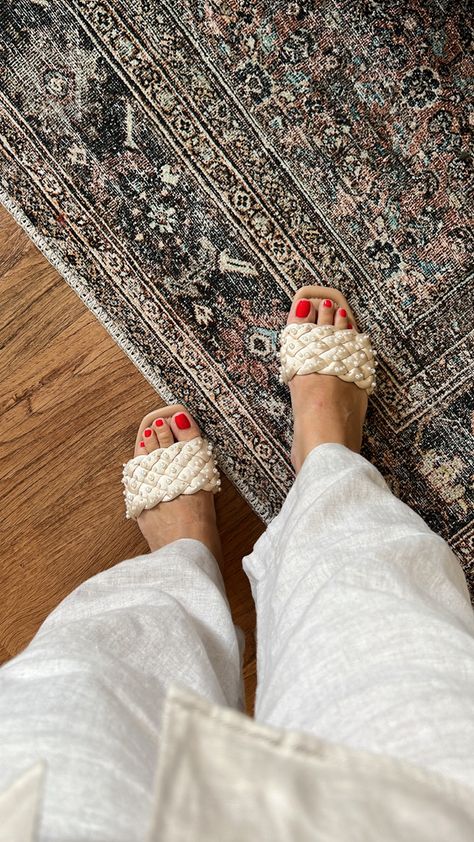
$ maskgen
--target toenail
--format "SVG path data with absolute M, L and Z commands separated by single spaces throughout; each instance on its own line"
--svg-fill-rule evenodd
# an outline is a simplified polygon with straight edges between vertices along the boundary
M 164 422 L 163 419 L 159 418 L 155 420 L 155 425 L 158 426 L 163 426 Z
M 323 306 L 330 308 L 328 307 L 332 307 L 332 301 L 328 299 L 326 299 L 325 301 L 324 299 Z
M 349 323 L 347 327 L 349 328 L 347 329 L 352 329 L 353 327 L 353 325 Z
M 296 317 L 302 318 L 306 317 L 310 313 L 311 305 L 309 301 L 304 299 L 302 299 L 298 302 L 295 313 Z
M 145 429 L 144 432 L 144 436 L 146 437 L 150 437 L 152 433 L 153 432 L 149 429 Z
M 140 443 L 140 447 L 145 447 L 145 444 L 142 440 Z
M 345 318 L 347 315 L 347 313 L 345 309 L 341 308 L 340 310 L 339 308 L 339 316 L 343 318 Z
M 179 429 L 188 429 L 191 425 L 191 424 L 188 418 L 183 412 L 175 416 L 175 421 Z

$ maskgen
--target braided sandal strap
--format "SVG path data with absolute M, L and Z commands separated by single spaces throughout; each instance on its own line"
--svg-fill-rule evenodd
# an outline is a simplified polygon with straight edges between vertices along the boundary
M 338 376 L 341 380 L 353 382 L 360 388 L 366 390 L 369 396 L 373 393 L 376 385 L 375 370 L 378 363 L 374 358 L 378 354 L 372 348 L 368 333 L 355 333 L 352 329 L 338 330 L 332 325 L 317 325 L 309 323 L 287 325 L 280 333 L 280 382 L 288 383 L 295 374 L 301 375 L 313 373 L 319 373 Z
M 136 519 L 144 509 L 151 509 L 161 502 L 167 502 L 183 494 L 189 495 L 201 490 L 216 492 L 220 489 L 221 482 L 212 452 L 212 445 L 200 436 L 187 441 L 179 441 L 166 448 L 159 448 L 149 454 L 139 455 L 124 463 L 122 481 L 125 487 L 124 493 L 126 509 L 126 517 Z

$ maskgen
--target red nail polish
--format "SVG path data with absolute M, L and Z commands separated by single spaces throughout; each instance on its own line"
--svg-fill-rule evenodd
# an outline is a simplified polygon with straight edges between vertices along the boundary
M 149 437 L 151 436 L 152 432 L 150 429 L 145 429 L 144 432 L 144 436 L 148 438 Z
M 141 442 L 140 443 L 140 447 L 145 447 L 145 443 L 143 441 Z
M 164 422 L 163 419 L 159 418 L 155 420 L 155 425 L 159 427 L 162 426 L 163 426 Z
M 309 313 L 311 308 L 311 303 L 307 300 L 303 299 L 298 302 L 295 312 L 296 317 L 302 318 L 307 317 Z
M 347 317 L 347 313 L 345 309 L 341 308 L 340 310 L 339 308 L 339 316 L 343 318 Z
M 353 327 L 353 326 L 352 324 L 348 324 L 347 328 L 350 329 L 354 328 Z
M 327 300 L 324 300 L 323 305 L 325 307 L 332 307 L 332 301 L 329 300 L 329 299 L 325 299 Z
M 184 413 L 181 413 L 175 416 L 175 420 L 176 424 L 179 429 L 186 429 L 190 428 L 191 424 L 188 418 Z

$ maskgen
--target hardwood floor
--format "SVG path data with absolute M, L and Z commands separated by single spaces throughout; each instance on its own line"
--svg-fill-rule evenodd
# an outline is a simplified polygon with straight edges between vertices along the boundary
M 150 385 L 5 210 L 0 205 L 1 399 L 2 428 L 1 441 L 2 513 L 0 559 L 0 664 L 22 650 L 54 607 L 81 582 L 124 559 L 149 551 L 136 524 L 124 518 L 121 478 L 122 463 L 130 458 L 139 422 L 145 413 L 164 404 Z M 216 497 L 224 551 L 223 575 L 234 620 L 246 634 L 244 672 L 248 713 L 252 713 L 255 688 L 255 611 L 248 581 L 241 567 L 241 558 L 248 553 L 265 527 L 223 475 L 221 494 Z

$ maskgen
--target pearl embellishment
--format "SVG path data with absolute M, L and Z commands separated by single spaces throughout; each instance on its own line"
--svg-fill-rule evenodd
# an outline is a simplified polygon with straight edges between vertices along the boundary
M 169 501 L 184 493 L 194 493 L 202 489 L 217 493 L 221 486 L 219 473 L 212 455 L 212 447 L 208 441 L 200 437 L 186 441 L 176 442 L 168 448 L 160 448 L 148 454 L 141 454 L 123 464 L 123 474 L 122 481 L 125 487 L 124 493 L 126 509 L 126 518 L 137 518 L 143 510 L 152 508 L 162 501 Z

